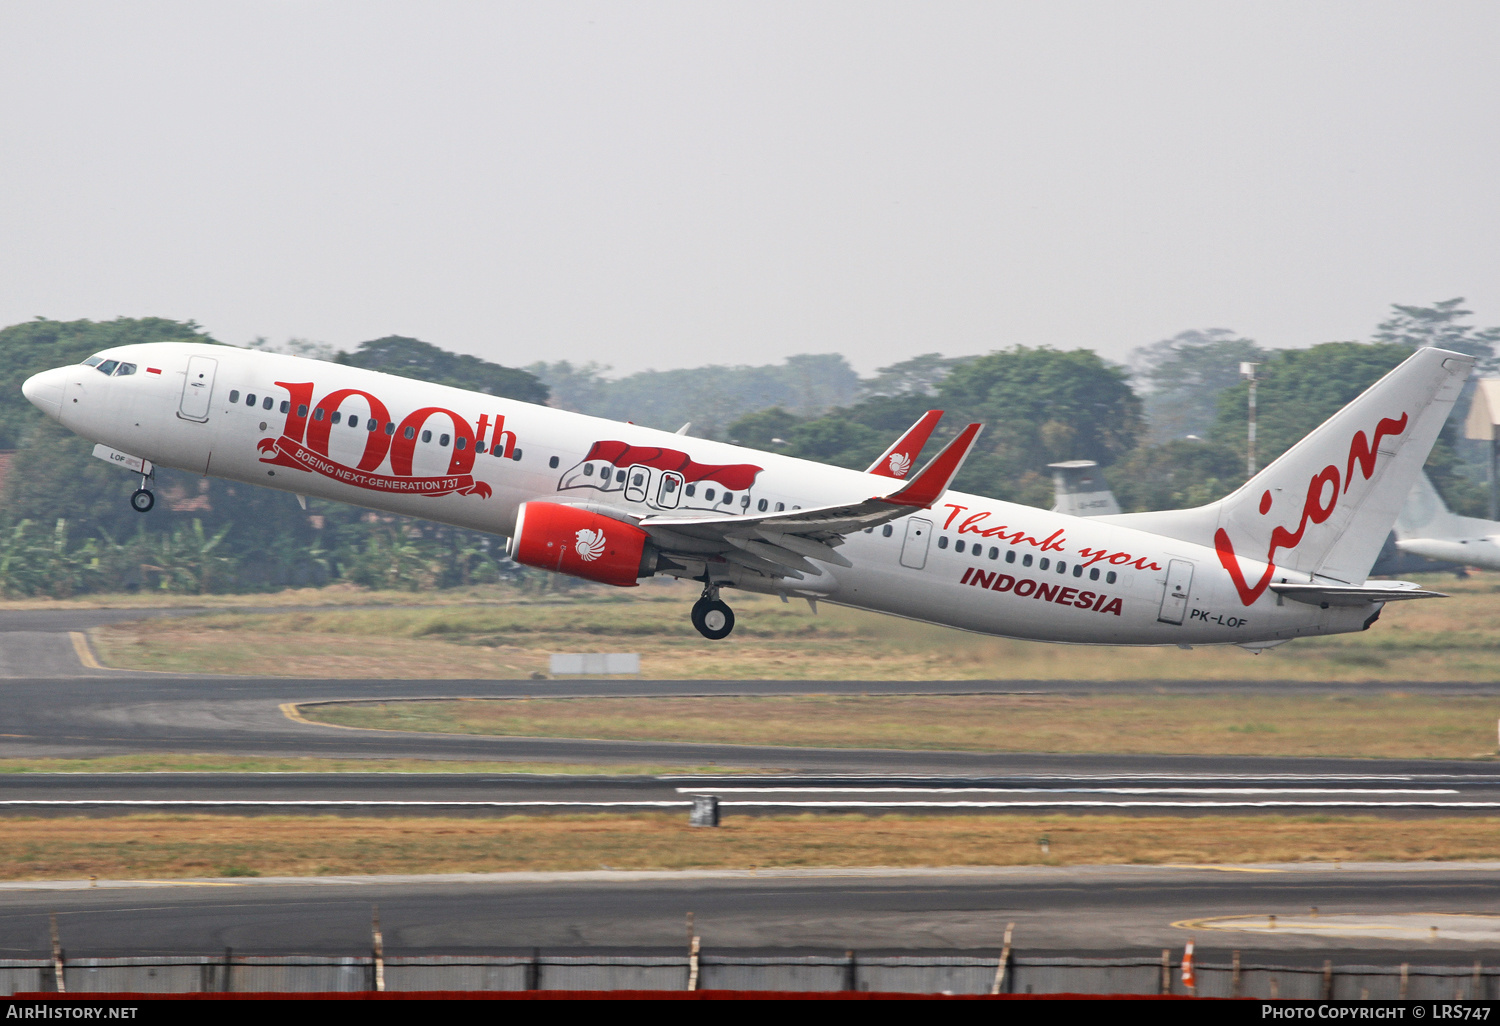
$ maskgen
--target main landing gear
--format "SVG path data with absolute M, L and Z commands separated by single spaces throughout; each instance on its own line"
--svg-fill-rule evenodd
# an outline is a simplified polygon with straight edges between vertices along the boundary
M 728 636 L 734 628 L 735 618 L 732 609 L 718 597 L 718 587 L 707 584 L 702 595 L 692 608 L 691 619 L 694 626 L 704 637 L 713 640 L 720 640 Z
M 130 495 L 130 505 L 136 512 L 144 514 L 152 510 L 155 502 L 154 492 L 147 486 L 154 481 L 154 473 L 150 475 L 143 475 L 140 487 Z

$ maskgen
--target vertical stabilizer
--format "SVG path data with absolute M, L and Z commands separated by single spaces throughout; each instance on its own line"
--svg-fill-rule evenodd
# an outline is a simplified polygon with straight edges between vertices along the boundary
M 1085 459 L 1048 464 L 1053 473 L 1055 500 L 1053 511 L 1075 516 L 1103 516 L 1121 513 L 1119 507 L 1097 463 Z
M 1396 520 L 1395 531 L 1398 540 L 1416 537 L 1461 537 L 1460 519 L 1452 514 L 1424 471 L 1414 483 Z
M 1275 580 L 1307 581 L 1315 577 L 1354 585 L 1364 582 L 1474 363 L 1472 356 L 1423 347 L 1240 488 L 1219 502 L 1189 510 L 1122 515 L 1109 521 L 1213 547 L 1247 606 Z

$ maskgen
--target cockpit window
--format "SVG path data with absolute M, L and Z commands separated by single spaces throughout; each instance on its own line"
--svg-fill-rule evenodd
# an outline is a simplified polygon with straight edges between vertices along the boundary
M 137 364 L 121 362 L 114 373 L 114 376 L 125 376 L 134 374 L 137 369 Z
M 107 376 L 113 373 L 119 362 L 114 360 L 108 360 L 96 365 L 96 369 Z
M 97 366 L 103 361 L 103 357 L 95 355 L 83 361 L 83 365 L 91 367 Z

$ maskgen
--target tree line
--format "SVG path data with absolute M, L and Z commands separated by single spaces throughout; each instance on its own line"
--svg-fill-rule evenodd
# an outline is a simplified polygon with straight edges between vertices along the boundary
M 1477 355 L 1484 369 L 1494 369 L 1500 328 L 1477 328 L 1459 298 L 1426 306 L 1396 306 L 1368 340 L 1332 342 L 1303 349 L 1270 349 L 1227 329 L 1192 330 L 1135 350 L 1128 366 L 1111 363 L 1092 351 L 1013 346 L 975 357 L 916 356 L 861 379 L 841 355 L 805 354 L 768 366 L 717 366 L 610 377 L 605 367 L 557 362 L 510 368 L 401 335 L 369 340 L 344 353 L 305 339 L 253 345 L 671 430 L 691 422 L 689 433 L 862 470 L 927 408 L 949 411 L 926 456 L 970 419 L 984 421 L 987 429 L 956 485 L 965 490 L 1043 507 L 1052 505 L 1049 462 L 1091 458 L 1105 467 L 1124 510 L 1173 508 L 1213 501 L 1245 481 L 1247 385 L 1239 376 L 1241 362 L 1258 364 L 1259 463 L 1273 459 L 1420 346 L 1437 345 Z M 503 556 L 501 539 L 314 499 L 305 512 L 290 494 L 159 469 L 157 510 L 145 518 L 128 509 L 129 477 L 91 456 L 91 445 L 49 421 L 23 400 L 19 384 L 33 372 L 77 361 L 114 344 L 160 341 L 217 342 L 196 323 L 150 318 L 62 322 L 39 319 L 0 330 L 0 446 L 9 462 L 0 496 L 0 590 L 15 595 L 154 589 L 186 593 L 263 590 L 344 581 L 367 587 L 417 589 L 510 580 L 535 588 L 567 587 L 567 583 L 517 567 Z M 1462 412 L 1451 419 L 1429 462 L 1429 473 L 1453 509 L 1471 515 L 1484 515 L 1483 449 L 1459 436 Z

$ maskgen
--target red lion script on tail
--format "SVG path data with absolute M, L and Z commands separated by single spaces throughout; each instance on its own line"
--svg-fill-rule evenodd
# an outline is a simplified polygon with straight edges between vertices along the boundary
M 763 468 L 750 464 L 716 465 L 696 463 L 684 452 L 668 448 L 633 446 L 620 440 L 595 441 L 584 461 L 600 460 L 618 467 L 640 465 L 681 474 L 685 482 L 714 481 L 733 491 L 743 491 L 750 488 Z
M 1249 606 L 1263 594 L 1271 582 L 1276 569 L 1274 559 L 1279 550 L 1292 549 L 1299 545 L 1309 522 L 1323 524 L 1336 509 L 1340 498 L 1353 482 L 1356 465 L 1366 480 L 1372 476 L 1381 440 L 1388 435 L 1399 435 L 1407 429 L 1409 417 L 1403 412 L 1399 419 L 1383 418 L 1377 424 L 1372 442 L 1363 431 L 1357 431 L 1351 441 L 1347 463 L 1342 479 L 1338 467 L 1332 463 L 1311 478 L 1306 494 L 1299 523 L 1294 532 L 1279 525 L 1272 530 L 1266 558 L 1267 568 L 1261 579 L 1252 586 L 1246 582 L 1228 533 L 1221 527 L 1215 533 L 1215 548 L 1220 561 L 1231 577 L 1243 605 Z M 1268 490 L 1260 499 L 1259 512 L 1265 516 L 1273 503 Z

